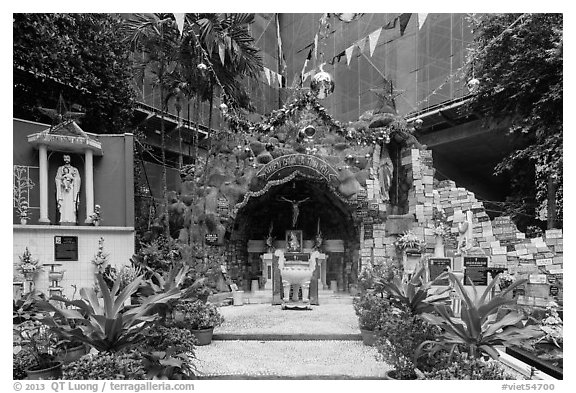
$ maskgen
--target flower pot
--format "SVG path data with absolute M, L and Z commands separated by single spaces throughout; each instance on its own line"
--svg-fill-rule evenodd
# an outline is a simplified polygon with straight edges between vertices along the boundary
M 194 329 L 191 330 L 192 334 L 196 337 L 197 341 L 196 345 L 201 346 L 208 345 L 211 343 L 213 334 L 213 327 L 210 327 L 210 328 L 194 330 Z
M 362 337 L 362 341 L 364 345 L 369 346 L 374 346 L 377 340 L 377 336 L 376 332 L 372 330 L 360 329 Z
M 396 377 L 396 370 L 392 369 L 393 370 L 388 370 L 385 372 L 384 379 L 391 380 L 398 380 L 400 379 Z M 418 378 L 416 374 L 414 374 L 413 378 L 408 378 L 408 380 L 417 380 Z
M 20 219 L 21 225 L 27 225 L 28 218 L 22 218 Z
M 61 378 L 62 374 L 62 362 L 54 362 L 50 367 L 43 369 L 26 369 L 27 379 L 32 380 L 50 380 L 57 379 Z
M 62 362 L 62 364 L 67 364 L 78 359 L 87 353 L 87 347 L 83 344 L 78 344 L 80 345 L 70 348 L 65 348 L 62 353 L 57 356 L 57 361 Z

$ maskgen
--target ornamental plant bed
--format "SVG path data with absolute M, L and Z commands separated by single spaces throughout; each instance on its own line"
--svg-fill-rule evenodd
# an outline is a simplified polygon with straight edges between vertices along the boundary
M 562 351 L 555 347 L 542 344 L 537 347 L 535 352 L 531 352 L 516 346 L 510 346 L 506 347 L 506 353 L 527 364 L 534 367 L 543 372 L 557 379 L 563 379 L 563 360 Z

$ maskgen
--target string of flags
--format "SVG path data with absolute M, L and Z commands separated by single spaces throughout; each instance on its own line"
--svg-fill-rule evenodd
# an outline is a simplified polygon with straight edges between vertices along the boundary
M 402 37 L 413 14 L 411 13 L 402 13 L 395 17 L 385 25 L 375 30 L 366 36 L 355 42 L 347 48 L 343 50 L 327 62 L 322 63 L 322 65 L 328 64 L 333 65 L 345 56 L 348 67 L 354 54 L 355 49 L 359 47 L 360 53 L 364 53 L 367 43 L 368 47 L 369 55 L 372 56 L 384 31 L 390 31 L 393 36 L 387 38 L 387 42 L 399 37 L 393 37 L 398 33 Z M 318 38 L 318 34 L 316 34 L 313 42 L 303 49 L 309 49 L 308 55 L 305 61 L 300 74 L 302 84 L 314 71 L 305 72 L 308 63 L 312 57 L 317 58 Z M 418 13 L 418 28 L 421 29 L 427 19 L 428 13 Z
M 274 87 L 285 87 L 285 82 L 286 84 L 285 78 L 284 76 L 266 67 L 263 67 L 263 72 L 265 79 L 269 86 Z

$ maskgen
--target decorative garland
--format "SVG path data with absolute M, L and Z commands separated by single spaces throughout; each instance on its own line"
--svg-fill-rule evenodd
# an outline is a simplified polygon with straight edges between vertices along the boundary
M 340 122 L 334 119 L 318 101 L 312 92 L 306 92 L 281 108 L 273 111 L 267 116 L 263 122 L 257 123 L 253 123 L 246 119 L 234 114 L 227 113 L 224 115 L 231 129 L 237 131 L 249 131 L 265 133 L 285 124 L 287 120 L 297 112 L 303 109 L 309 105 L 318 117 L 327 125 L 334 129 L 341 134 L 345 134 L 344 128 Z

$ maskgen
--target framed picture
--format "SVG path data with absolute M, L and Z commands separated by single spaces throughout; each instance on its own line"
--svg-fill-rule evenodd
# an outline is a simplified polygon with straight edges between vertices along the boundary
M 286 230 L 286 252 L 302 252 L 302 247 L 303 237 L 302 230 Z

